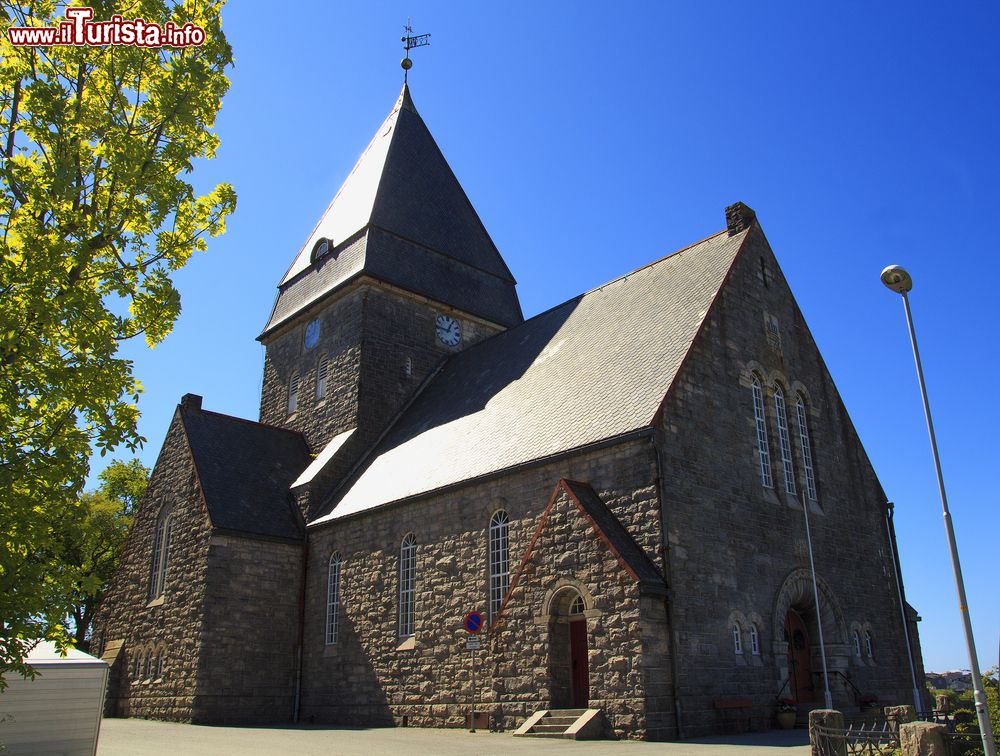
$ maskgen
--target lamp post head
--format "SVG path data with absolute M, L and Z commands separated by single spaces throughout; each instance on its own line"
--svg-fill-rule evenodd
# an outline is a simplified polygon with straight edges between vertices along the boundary
M 890 265 L 883 270 L 880 276 L 882 283 L 891 290 L 897 293 L 904 294 L 912 289 L 912 280 L 909 274 L 902 266 L 896 265 Z

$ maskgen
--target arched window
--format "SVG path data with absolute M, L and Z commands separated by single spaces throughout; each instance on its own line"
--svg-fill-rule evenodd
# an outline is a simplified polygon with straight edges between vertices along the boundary
M 133 674 L 133 678 L 136 682 L 141 679 L 142 671 L 142 663 L 143 663 L 141 650 L 137 649 L 135 653 L 135 660 Z
M 161 514 L 156 526 L 151 564 L 149 595 L 150 600 L 161 597 L 165 590 L 169 558 L 169 553 L 172 525 L 172 516 L 169 512 Z
M 583 598 L 578 594 L 573 600 L 569 608 L 568 615 L 573 616 L 582 615 L 585 608 L 585 604 Z
M 751 623 L 750 630 L 751 653 L 756 656 L 760 655 L 760 650 L 759 633 L 756 625 Z
M 860 658 L 862 654 L 861 649 L 861 643 L 860 636 L 857 630 L 854 630 L 852 634 L 853 645 L 854 653 L 855 657 Z
M 329 368 L 329 357 L 325 354 L 320 357 L 317 370 L 316 389 L 315 391 L 317 400 L 322 399 L 326 396 Z
M 743 651 L 742 634 L 741 629 L 738 623 L 734 623 L 732 627 L 734 650 L 736 654 L 742 655 Z
M 760 468 L 761 484 L 769 489 L 773 487 L 771 468 L 767 435 L 767 431 L 762 388 L 759 380 L 755 374 L 752 378 L 752 389 L 753 403 Z
M 496 618 L 501 608 L 509 586 L 509 550 L 508 533 L 509 519 L 507 513 L 499 509 L 491 518 L 489 528 L 488 554 L 489 558 L 489 597 L 490 617 L 491 621 Z
M 329 239 L 325 238 L 320 238 L 315 243 L 311 251 L 311 262 L 315 262 L 329 254 L 332 250 L 332 245 Z
M 873 659 L 874 655 L 873 646 L 873 640 L 872 636 L 870 632 L 866 630 L 864 634 L 865 650 L 866 655 L 869 659 Z
M 400 552 L 399 575 L 399 637 L 404 638 L 414 635 L 415 570 L 416 542 L 414 534 L 408 534 L 402 541 Z
M 162 680 L 165 660 L 165 649 L 161 647 L 158 652 L 156 659 L 156 670 L 155 677 Z
M 796 412 L 805 480 L 805 488 L 807 496 L 812 500 L 817 500 L 817 495 L 810 439 L 805 404 L 800 395 L 796 402 Z
M 774 399 L 779 441 L 779 448 L 781 457 L 785 490 L 793 496 L 796 492 L 792 457 L 784 396 L 782 389 L 779 385 L 774 392 Z
M 151 650 L 147 649 L 144 655 L 143 672 L 143 679 L 148 680 L 152 680 L 153 666 L 153 654 Z
M 338 631 L 338 619 L 340 603 L 340 576 L 341 556 L 336 552 L 330 556 L 328 571 L 328 595 L 326 625 L 326 644 L 331 645 L 337 643 Z
M 289 381 L 287 405 L 288 414 L 294 413 L 297 409 L 299 393 L 299 377 L 298 373 L 294 373 Z

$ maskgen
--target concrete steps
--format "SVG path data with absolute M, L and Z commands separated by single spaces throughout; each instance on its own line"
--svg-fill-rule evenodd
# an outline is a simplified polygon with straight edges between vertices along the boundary
M 583 739 L 597 739 L 602 737 L 604 732 L 604 719 L 600 709 L 554 709 L 537 711 L 530 717 L 514 732 L 514 736 L 525 737 L 557 738 L 578 740 Z

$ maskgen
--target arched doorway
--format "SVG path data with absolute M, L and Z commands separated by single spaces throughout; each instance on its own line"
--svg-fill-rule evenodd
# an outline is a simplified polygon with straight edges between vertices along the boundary
M 801 614 L 791 607 L 786 614 L 785 627 L 785 637 L 788 647 L 787 653 L 789 676 L 789 687 L 792 698 L 798 703 L 807 703 L 815 700 L 815 688 L 813 680 L 811 657 L 811 647 L 807 625 Z
M 554 596 L 550 605 L 549 641 L 551 686 L 551 708 L 587 708 L 589 704 L 589 672 L 587 623 L 585 615 L 585 603 L 581 594 L 573 588 L 565 588 Z
M 776 594 L 773 615 L 773 655 L 783 696 L 806 703 L 821 701 L 824 693 L 823 660 L 825 655 L 828 670 L 830 690 L 835 702 L 850 693 L 838 680 L 837 672 L 845 672 L 850 661 L 847 628 L 838 600 L 821 575 L 816 575 L 815 580 L 820 595 L 818 608 L 811 570 L 802 567 L 791 570 Z M 800 640 L 806 648 L 796 648 L 795 628 L 801 632 Z M 825 644 L 820 646 L 820 622 L 822 627 Z

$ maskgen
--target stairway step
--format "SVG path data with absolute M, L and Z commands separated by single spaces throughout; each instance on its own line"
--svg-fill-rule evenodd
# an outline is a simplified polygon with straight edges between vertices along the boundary
M 577 718 L 581 716 L 589 710 L 587 709 L 553 709 L 549 711 L 551 716 L 570 716 Z
M 536 733 L 552 733 L 563 734 L 567 729 L 568 725 L 550 724 L 546 724 L 540 723 L 535 725 L 531 728 L 531 732 Z
M 538 724 L 570 726 L 580 717 L 572 716 L 558 716 L 554 717 L 550 716 L 545 716 Z
M 526 734 L 527 737 L 552 738 L 565 738 L 564 733 L 558 733 L 536 732 L 533 731 Z

